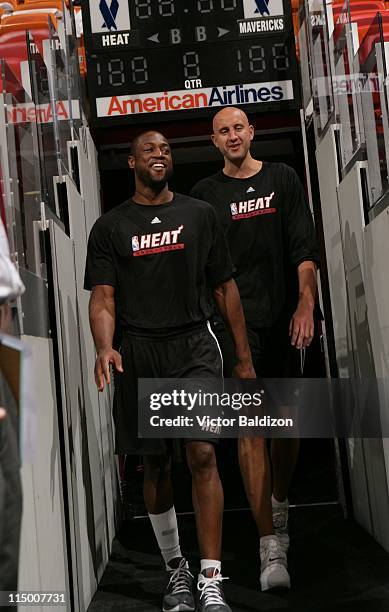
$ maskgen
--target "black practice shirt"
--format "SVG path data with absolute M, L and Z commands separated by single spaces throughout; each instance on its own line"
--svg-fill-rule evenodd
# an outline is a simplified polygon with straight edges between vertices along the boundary
M 207 320 L 213 311 L 210 290 L 232 277 L 234 271 L 225 238 L 215 211 L 208 203 L 180 194 L 175 194 L 171 203 L 157 205 L 141 205 L 129 200 L 100 217 L 93 227 L 89 238 L 84 287 L 89 290 L 96 285 L 109 285 L 115 287 L 115 302 L 118 320 L 122 329 L 156 330 L 186 327 Z
M 245 179 L 227 177 L 222 171 L 198 182 L 190 194 L 211 203 L 217 212 L 225 232 L 236 271 L 234 276 L 239 289 L 247 323 L 253 327 L 271 327 L 283 313 L 288 318 L 297 306 L 298 292 L 297 265 L 306 260 L 319 261 L 314 225 L 302 185 L 293 169 L 282 163 L 264 163 L 261 170 L 252 177 Z

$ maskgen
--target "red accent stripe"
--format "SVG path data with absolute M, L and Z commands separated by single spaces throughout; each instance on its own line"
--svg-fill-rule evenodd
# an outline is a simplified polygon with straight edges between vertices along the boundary
M 269 208 L 267 209 L 262 209 L 254 211 L 247 213 L 232 215 L 232 220 L 237 220 L 265 214 L 274 213 L 276 212 L 276 208 Z
M 133 256 L 136 257 L 158 253 L 170 251 L 180 250 L 185 248 L 185 247 L 184 243 L 177 243 L 179 244 L 152 248 L 148 249 L 145 249 L 133 252 Z

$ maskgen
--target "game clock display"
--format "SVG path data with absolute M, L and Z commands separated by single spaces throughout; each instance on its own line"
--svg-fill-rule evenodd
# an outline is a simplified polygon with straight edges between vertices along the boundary
M 157 120 L 186 119 L 188 115 L 213 113 L 224 105 L 241 105 L 253 112 L 298 108 L 298 72 L 291 15 L 290 0 L 100 0 L 83 0 L 84 33 L 87 56 L 87 80 L 90 98 L 94 101 L 92 122 L 142 122 L 159 115 Z

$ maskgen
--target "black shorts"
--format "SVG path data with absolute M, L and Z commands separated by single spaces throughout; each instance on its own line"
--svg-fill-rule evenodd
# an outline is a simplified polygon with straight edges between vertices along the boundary
M 301 370 L 303 354 L 290 344 L 289 329 L 289 320 L 283 319 L 271 328 L 256 328 L 248 327 L 247 330 L 254 368 L 258 377 L 265 378 L 293 378 L 301 376 Z M 231 338 L 223 323 L 215 321 L 213 328 L 218 339 L 222 350 L 224 377 L 229 378 L 236 363 L 235 349 Z
M 115 440 L 115 453 L 120 454 L 138 454 L 143 455 L 164 454 L 169 452 L 170 445 L 163 439 L 148 439 L 138 438 L 138 378 L 222 378 L 222 361 L 220 347 L 208 323 L 203 323 L 190 330 L 173 335 L 153 337 L 126 332 L 123 336 L 121 346 L 122 361 L 124 373 L 115 375 L 115 389 L 113 413 L 116 431 Z M 213 443 L 217 440 L 209 439 Z
M 259 379 L 273 379 L 265 383 L 268 398 L 277 406 L 289 405 L 294 387 L 291 380 L 301 376 L 302 353 L 290 344 L 289 329 L 289 320 L 283 318 L 270 328 L 259 328 L 247 327 L 247 333 L 251 351 L 254 369 Z M 225 378 L 230 378 L 236 363 L 236 355 L 231 337 L 223 323 L 217 321 L 212 325 L 221 347 L 223 358 L 223 372 Z M 278 383 L 279 379 L 288 379 L 281 387 Z

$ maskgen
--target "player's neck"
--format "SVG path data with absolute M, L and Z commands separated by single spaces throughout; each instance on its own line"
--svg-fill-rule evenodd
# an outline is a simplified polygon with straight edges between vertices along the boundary
M 232 160 L 225 159 L 225 163 L 223 173 L 230 177 L 235 178 L 249 178 L 258 173 L 262 169 L 263 161 L 255 160 L 249 152 L 243 160 L 230 161 Z
M 170 191 L 167 183 L 162 190 L 155 190 L 148 186 L 141 185 L 137 185 L 134 195 L 132 199 L 135 203 L 145 205 L 152 205 L 165 204 L 171 202 L 173 199 L 173 192 Z

